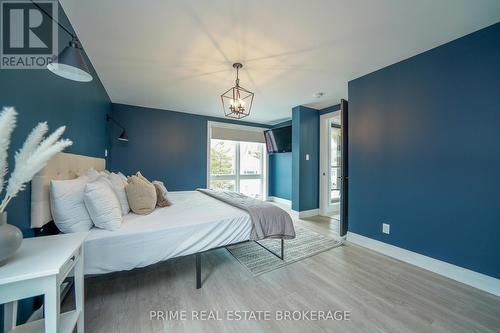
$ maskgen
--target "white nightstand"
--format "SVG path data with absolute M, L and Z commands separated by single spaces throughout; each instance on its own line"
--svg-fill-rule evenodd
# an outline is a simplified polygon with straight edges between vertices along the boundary
M 21 247 L 15 255 L 5 265 L 0 267 L 0 304 L 6 303 L 4 307 L 5 331 L 20 332 L 73 332 L 75 324 L 79 333 L 84 333 L 84 310 L 83 249 L 82 245 L 87 233 L 73 233 L 24 239 Z M 31 297 L 44 294 L 44 319 L 32 322 L 19 326 L 15 326 L 17 317 L 17 300 Z M 76 309 L 65 313 L 60 314 L 60 285 L 74 268 L 75 299 Z

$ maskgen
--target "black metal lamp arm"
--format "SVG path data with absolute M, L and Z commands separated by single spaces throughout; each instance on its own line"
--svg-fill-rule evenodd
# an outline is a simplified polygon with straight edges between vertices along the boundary
M 112 122 L 122 129 L 123 130 L 125 130 L 125 128 L 113 118 L 109 115 L 107 113 L 106 117 L 106 121 L 108 122 L 110 121 Z
M 53 21 L 57 23 L 60 28 L 61 28 L 69 35 L 75 40 L 77 40 L 77 37 L 57 20 L 55 19 L 46 11 L 36 3 L 32 0 L 30 1 L 41 11 L 46 15 Z

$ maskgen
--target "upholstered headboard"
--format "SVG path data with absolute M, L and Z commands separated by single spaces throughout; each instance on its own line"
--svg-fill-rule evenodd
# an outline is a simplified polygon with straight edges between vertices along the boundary
M 50 206 L 50 180 L 66 180 L 76 178 L 87 170 L 93 168 L 98 171 L 103 171 L 105 168 L 105 159 L 65 153 L 59 153 L 50 160 L 45 168 L 41 171 L 33 178 L 31 186 L 31 228 L 40 228 L 52 220 L 52 216 Z

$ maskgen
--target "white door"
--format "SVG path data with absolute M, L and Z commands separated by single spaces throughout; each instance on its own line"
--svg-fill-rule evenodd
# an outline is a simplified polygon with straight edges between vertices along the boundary
M 325 216 L 331 216 L 338 217 L 340 210 L 340 196 L 341 190 L 340 186 L 341 174 L 341 146 L 340 111 L 320 115 L 320 215 Z

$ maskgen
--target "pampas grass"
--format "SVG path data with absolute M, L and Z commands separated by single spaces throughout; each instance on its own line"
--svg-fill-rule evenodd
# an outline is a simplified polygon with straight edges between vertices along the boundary
M 27 183 L 40 171 L 44 168 L 49 160 L 56 154 L 62 151 L 67 147 L 72 145 L 72 141 L 65 139 L 60 139 L 65 130 L 64 126 L 59 128 L 45 139 L 43 138 L 48 131 L 48 126 L 46 122 L 42 122 L 35 127 L 28 136 L 22 147 L 15 155 L 15 166 L 14 170 L 11 174 L 5 192 L 4 198 L 0 204 L 0 213 L 4 211 L 9 203 L 17 194 L 25 189 Z M 0 195 L 3 189 L 5 175 L 7 171 L 7 152 L 10 141 L 10 136 L 14 128 L 17 114 L 13 108 L 6 108 L 0 115 L 0 182 L 1 180 Z M 2 166 L 5 173 L 2 174 Z M 3 161 L 2 165 L 2 157 L 4 157 Z
M 16 120 L 17 112 L 11 107 L 5 107 L 0 114 L 0 193 L 2 192 L 4 185 L 4 179 L 6 175 L 7 171 L 7 164 L 8 150 L 10 143 L 11 134 L 14 129 L 16 125 Z
M 44 135 L 48 132 L 48 126 L 46 122 L 42 122 L 37 125 L 31 132 L 24 143 L 21 149 L 16 153 L 15 158 L 15 163 L 20 165 L 27 162 L 28 158 L 32 155 L 43 139 Z

